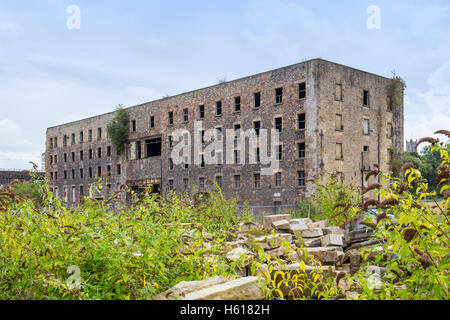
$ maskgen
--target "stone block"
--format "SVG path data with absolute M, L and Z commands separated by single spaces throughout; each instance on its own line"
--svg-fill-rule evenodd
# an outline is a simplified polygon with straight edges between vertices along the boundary
M 317 260 L 323 263 L 333 263 L 337 262 L 342 252 L 337 251 L 340 249 L 333 247 L 318 247 L 316 248 L 307 248 L 308 254 L 311 255 Z
M 169 300 L 180 299 L 184 298 L 187 294 L 210 287 L 216 285 L 225 283 L 229 281 L 226 277 L 220 276 L 207 279 L 198 281 L 183 281 L 177 284 L 170 289 L 153 297 L 153 300 Z
M 319 237 L 323 235 L 322 229 L 318 228 L 310 228 L 306 230 L 303 230 L 301 233 L 301 234 L 303 238 L 312 238 Z
M 290 224 L 288 220 L 282 219 L 284 220 L 273 221 L 271 225 L 274 229 L 279 230 L 286 230 L 290 228 Z
M 308 247 L 321 247 L 322 243 L 321 241 L 321 237 L 316 237 L 318 238 L 308 238 L 304 239 L 305 246 Z
M 344 236 L 345 233 L 344 230 L 339 227 L 333 226 L 332 227 L 328 227 L 322 228 L 324 235 L 333 234 L 340 235 Z
M 221 284 L 213 286 L 194 292 L 190 293 L 185 296 L 185 300 L 261 300 L 265 298 L 265 295 L 263 291 L 263 280 L 255 276 L 240 278 Z
M 321 241 L 322 247 L 335 246 L 344 246 L 343 240 L 343 236 L 341 235 L 333 234 L 329 234 L 321 237 Z
M 321 228 L 321 229 L 325 228 L 329 226 L 329 223 L 328 219 L 324 219 L 326 220 L 317 221 L 319 222 L 314 222 L 308 225 L 309 228 L 312 229 L 317 228 Z
M 270 229 L 273 222 L 282 220 L 286 220 L 290 221 L 291 220 L 291 216 L 287 214 L 283 215 L 272 215 L 264 216 L 263 223 L 264 228 L 269 229 Z

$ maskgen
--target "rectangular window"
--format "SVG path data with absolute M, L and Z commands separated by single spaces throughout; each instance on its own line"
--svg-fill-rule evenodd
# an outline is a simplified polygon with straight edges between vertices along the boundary
M 97 156 L 100 160 L 102 156 L 102 152 L 101 148 L 98 148 L 97 151 Z
M 75 170 L 73 169 L 72 168 L 71 173 L 72 179 L 75 179 Z
M 67 160 L 67 153 L 64 153 L 64 161 L 66 164 Z
M 84 134 L 82 131 L 79 133 L 79 137 L 80 143 L 83 143 L 84 139 Z
M 340 160 L 343 159 L 343 154 L 342 143 L 336 143 L 336 159 Z
M 200 105 L 199 108 L 199 117 L 200 119 L 204 119 L 205 115 L 205 107 L 204 105 Z
M 49 148 L 52 149 L 53 149 L 53 138 L 50 138 L 49 141 Z
M 199 188 L 202 188 L 202 190 L 205 186 L 205 178 L 203 177 L 199 177 Z
M 216 129 L 216 141 L 221 141 L 222 139 L 222 129 L 223 128 L 219 127 L 217 128 Z
M 162 150 L 162 141 L 161 137 L 156 138 L 150 139 L 145 140 L 145 143 L 146 157 L 154 157 L 161 156 Z
M 338 101 L 342 101 L 342 84 L 336 84 L 335 87 L 335 100 Z
M 222 103 L 221 101 L 217 101 L 216 104 L 216 114 L 217 116 L 221 116 L 222 114 Z
M 184 190 L 187 191 L 189 186 L 189 182 L 188 178 L 184 178 L 183 181 L 184 186 Z
M 169 112 L 168 113 L 168 124 L 169 126 L 173 125 L 173 112 L 171 111 Z
M 109 165 L 107 165 L 107 175 L 110 176 L 111 176 L 111 166 Z
M 74 145 L 75 143 L 75 136 L 74 132 L 71 136 L 71 144 Z
M 281 187 L 282 183 L 282 174 L 281 172 L 277 172 L 276 174 L 275 172 L 275 187 Z
M 154 116 L 150 116 L 150 129 L 156 128 L 155 127 L 155 120 Z
M 364 90 L 363 93 L 363 105 L 365 106 L 369 106 L 370 103 L 369 99 L 370 99 L 369 95 L 369 91 L 368 90 Z
M 306 98 L 306 83 L 304 82 L 298 84 L 298 99 L 300 100 Z
M 259 108 L 261 105 L 261 96 L 260 92 L 256 92 L 258 93 L 254 93 L 254 108 Z
M 305 185 L 305 171 L 297 171 L 297 186 L 300 187 L 304 187 Z
M 201 130 L 200 134 L 201 136 L 201 143 L 205 143 L 205 130 Z
M 173 138 L 170 134 L 168 137 L 168 142 L 169 148 L 173 148 Z
M 84 177 L 84 172 L 83 168 L 81 168 L 79 169 L 80 173 L 80 178 L 83 179 Z
M 131 120 L 131 130 L 132 132 L 136 132 L 136 120 Z
M 75 162 L 75 152 L 72 152 L 71 155 L 72 162 Z
M 283 88 L 276 88 L 275 91 L 275 104 L 281 104 L 283 100 Z
M 277 161 L 281 161 L 282 159 L 282 145 L 277 145 L 276 148 L 276 159 Z
M 215 181 L 218 186 L 218 187 L 222 188 L 222 176 L 216 176 L 215 179 Z
M 302 113 L 297 115 L 297 128 L 298 130 L 302 130 L 306 128 L 305 115 L 305 113 Z
M 260 135 L 260 131 L 261 123 L 260 121 L 254 121 L 253 124 L 254 129 L 256 134 L 256 136 L 259 136 Z
M 234 175 L 234 189 L 240 189 L 241 185 L 241 176 L 239 175 Z
M 101 140 L 102 138 L 102 128 L 98 128 L 97 133 L 97 140 Z
M 92 178 L 93 176 L 93 172 L 92 167 L 89 167 L 88 171 L 89 175 L 89 178 Z
M 54 155 L 54 163 L 56 164 L 58 162 L 57 157 L 57 155 Z
M 234 164 L 239 164 L 240 162 L 240 150 L 234 150 Z
M 240 112 L 241 108 L 241 99 L 240 97 L 236 97 L 234 98 L 235 112 Z
M 98 177 L 101 177 L 102 171 L 102 170 L 101 166 L 98 166 L 98 170 L 97 174 L 98 172 Z
M 215 152 L 216 156 L 216 162 L 217 166 L 221 166 L 223 162 L 223 155 L 222 151 L 217 151 Z
M 107 146 L 107 157 L 111 157 L 111 146 Z
M 239 124 L 235 124 L 234 127 L 234 139 L 236 140 L 240 139 L 241 131 L 241 125 Z
M 80 192 L 79 190 L 80 195 L 80 199 L 83 195 L 84 197 L 84 187 L 82 186 L 80 186 Z
M 137 141 L 135 146 L 136 148 L 136 159 L 141 159 L 142 157 L 142 146 L 141 141 Z
M 387 136 L 388 138 L 392 138 L 394 136 L 394 132 L 392 123 L 388 123 L 387 126 Z
M 344 128 L 342 121 L 342 115 L 340 114 L 336 114 L 335 121 L 335 130 L 338 131 L 342 131 Z
M 388 112 L 392 112 L 392 98 L 391 96 L 387 96 L 387 110 Z
M 189 121 L 188 110 L 189 109 L 183 109 L 183 120 L 185 123 Z
M 259 173 L 255 173 L 253 176 L 254 183 L 254 187 L 255 189 L 259 189 L 261 186 L 260 175 Z
M 184 168 L 184 169 L 188 169 L 189 167 L 189 163 L 188 158 L 187 156 L 183 158 Z
M 276 118 L 275 119 L 275 130 L 279 132 L 282 132 L 282 118 L 280 117 Z
M 50 180 L 53 180 L 53 172 L 50 172 Z
M 256 163 L 260 163 L 260 148 L 258 147 L 256 148 L 255 157 L 255 161 Z
M 89 129 L 88 132 L 88 141 L 91 142 L 92 140 L 92 129 Z
M 174 183 L 173 179 L 169 179 L 168 182 L 168 189 L 169 191 L 173 191 L 174 187 Z
M 365 135 L 369 135 L 370 133 L 370 123 L 369 119 L 364 119 L 363 122 L 363 134 Z
M 122 175 L 121 174 L 121 165 L 119 164 L 118 163 L 116 167 L 117 171 L 116 169 L 117 175 L 118 176 Z
M 67 170 L 64 170 L 64 179 L 67 179 Z
M 169 158 L 169 163 L 168 168 L 169 166 L 169 171 L 173 171 L 174 167 L 173 159 L 171 158 Z
M 304 159 L 305 157 L 305 143 L 303 142 L 299 143 L 297 143 L 298 157 L 300 159 Z
M 57 148 L 58 146 L 58 139 L 56 136 L 54 139 L 54 148 Z
M 59 180 L 58 179 L 58 172 L 55 172 L 54 175 L 55 181 Z
M 205 161 L 204 154 L 201 154 L 201 160 L 200 167 L 203 168 L 205 167 Z
M 67 137 L 65 134 L 63 137 L 63 146 L 67 146 Z

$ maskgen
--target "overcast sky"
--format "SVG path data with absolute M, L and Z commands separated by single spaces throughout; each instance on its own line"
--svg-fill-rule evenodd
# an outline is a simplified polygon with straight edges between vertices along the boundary
M 0 168 L 30 168 L 28 161 L 39 163 L 45 148 L 45 132 L 47 127 L 111 111 L 119 104 L 128 106 L 215 84 L 218 78 L 234 79 L 318 57 L 388 77 L 392 77 L 392 69 L 407 81 L 405 103 L 405 138 L 416 138 L 428 135 L 439 129 L 450 129 L 450 1 L 427 0 L 365 1 L 289 1 L 285 0 L 251 1 L 218 1 L 70 0 L 0 0 Z M 366 24 L 370 16 L 366 9 L 372 5 L 379 6 L 381 15 L 380 29 L 369 29 Z M 66 11 L 71 4 L 80 8 L 80 29 L 69 29 L 66 22 L 73 14 Z

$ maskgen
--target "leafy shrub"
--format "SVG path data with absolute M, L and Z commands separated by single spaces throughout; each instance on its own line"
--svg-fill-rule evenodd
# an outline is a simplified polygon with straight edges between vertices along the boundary
M 181 281 L 199 280 L 217 275 L 233 275 L 236 271 L 227 262 L 224 256 L 223 244 L 227 231 L 246 217 L 237 217 L 236 200 L 225 201 L 221 193 L 212 193 L 209 203 L 196 206 L 188 199 L 174 194 L 164 200 L 146 190 L 143 198 L 134 197 L 132 207 L 115 203 L 116 210 L 108 209 L 114 200 L 97 201 L 89 198 L 84 198 L 83 204 L 71 209 L 62 206 L 60 201 L 49 190 L 45 184 L 42 204 L 37 210 L 30 199 L 18 199 L 7 196 L 0 213 L 0 299 L 148 299 Z M 211 232 L 215 238 L 214 242 L 206 243 L 203 235 L 206 231 Z
M 124 150 L 125 144 L 129 136 L 129 129 L 130 121 L 128 113 L 120 104 L 116 109 L 114 118 L 107 126 L 107 133 L 116 149 L 118 154 L 122 154 Z

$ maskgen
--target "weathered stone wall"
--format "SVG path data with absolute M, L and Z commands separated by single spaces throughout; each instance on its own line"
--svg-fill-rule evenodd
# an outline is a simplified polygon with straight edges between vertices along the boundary
M 28 181 L 32 179 L 30 175 L 27 171 L 18 171 L 20 170 L 15 171 L 11 170 L 6 170 L 8 171 L 1 170 L 0 173 L 0 186 L 4 186 L 8 185 L 14 180 L 24 181 Z
M 170 179 L 176 191 L 185 192 L 184 179 L 188 179 L 188 189 L 189 193 L 209 191 L 214 189 L 213 181 L 217 175 L 222 176 L 222 188 L 226 198 L 237 194 L 254 206 L 272 206 L 275 202 L 290 206 L 314 193 L 313 179 L 324 177 L 337 171 L 343 172 L 347 181 L 361 181 L 360 163 L 363 146 L 368 144 L 371 163 L 377 163 L 377 136 L 374 132 L 367 136 L 362 135 L 363 117 L 369 118 L 371 127 L 380 133 L 380 150 L 382 166 L 386 167 L 387 150 L 392 146 L 391 140 L 386 137 L 386 122 L 393 122 L 395 131 L 394 144 L 403 139 L 403 125 L 402 110 L 398 110 L 394 119 L 392 113 L 386 111 L 386 103 L 391 79 L 378 76 L 319 59 L 315 59 L 279 69 L 224 83 L 128 108 L 131 121 L 136 121 L 136 132 L 130 132 L 127 156 L 117 157 L 113 147 L 112 157 L 106 157 L 106 147 L 112 144 L 106 136 L 106 126 L 115 114 L 111 113 L 47 129 L 47 141 L 46 164 L 47 172 L 58 172 L 58 180 L 52 183 L 61 190 L 67 185 L 69 191 L 74 186 L 78 195 L 80 185 L 84 185 L 85 195 L 89 184 L 97 179 L 97 167 L 102 165 L 102 172 L 106 172 L 106 166 L 111 164 L 112 174 L 108 182 L 114 189 L 123 184 L 156 182 L 160 181 L 162 194 L 167 195 Z M 202 120 L 203 129 L 222 127 L 223 133 L 238 123 L 244 131 L 253 128 L 253 121 L 261 121 L 261 129 L 273 129 L 275 117 L 282 117 L 283 129 L 280 138 L 283 148 L 283 156 L 279 170 L 282 174 L 282 187 L 275 187 L 275 176 L 261 175 L 261 187 L 255 190 L 252 175 L 268 165 L 249 164 L 248 142 L 246 148 L 245 165 L 226 164 L 225 153 L 222 167 L 208 163 L 204 169 L 191 163 L 186 170 L 182 164 L 175 165 L 173 170 L 169 170 L 169 159 L 172 151 L 168 146 L 168 137 L 177 129 L 186 129 L 190 132 L 192 144 L 194 135 L 194 122 L 199 120 L 199 105 L 205 105 L 205 116 Z M 162 138 L 161 156 L 136 160 L 137 142 L 141 141 L 141 156 L 145 157 L 145 139 Z M 297 130 L 297 113 L 306 113 L 306 130 Z M 335 131 L 335 115 L 338 111 L 343 115 L 344 131 Z M 344 161 L 335 159 L 335 144 L 339 141 L 343 143 Z M 334 101 L 335 83 L 341 83 L 343 88 L 343 101 Z M 306 186 L 299 188 L 297 184 L 297 173 L 300 169 L 306 172 Z M 306 150 L 305 159 L 297 159 L 297 142 L 305 142 Z M 370 107 L 362 107 L 362 90 L 370 90 Z M 298 84 L 306 81 L 306 98 L 298 100 Z M 275 88 L 283 88 L 283 103 L 275 104 Z M 49 149 L 49 138 L 58 136 L 58 149 Z M 257 91 L 261 93 L 261 107 L 254 108 L 254 95 Z M 234 97 L 240 97 L 241 112 L 234 112 Z M 222 101 L 222 116 L 215 115 L 216 101 Z M 234 175 L 241 175 L 241 187 L 234 190 Z M 58 154 L 58 163 L 51 165 L 48 156 Z M 87 167 L 93 167 L 94 178 L 88 179 Z M 168 111 L 173 112 L 173 125 L 168 124 Z M 183 109 L 188 109 L 189 120 L 185 122 L 183 118 Z M 199 177 L 205 178 L 205 188 L 199 188 Z M 68 136 L 68 146 L 62 147 L 64 133 Z M 94 159 L 88 161 L 88 149 L 93 149 Z M 88 129 L 93 131 L 93 142 L 88 142 Z M 78 142 L 80 130 L 84 132 L 84 143 Z M 97 130 L 102 127 L 102 139 L 97 141 Z M 116 175 L 116 164 L 121 164 L 121 176 Z M 102 147 L 102 159 L 97 157 L 97 147 Z M 79 178 L 79 168 L 84 168 L 84 179 Z M 71 151 L 76 153 L 76 162 L 71 162 Z M 79 161 L 80 150 L 84 150 L 84 161 Z M 68 171 L 69 179 L 63 180 L 64 169 Z M 153 115 L 155 127 L 150 129 L 150 119 Z M 75 133 L 75 144 L 71 145 L 70 136 Z M 64 164 L 63 153 L 68 153 L 68 162 Z M 75 169 L 75 179 L 71 179 L 71 169 Z

